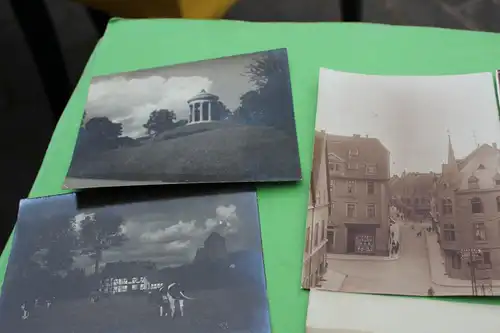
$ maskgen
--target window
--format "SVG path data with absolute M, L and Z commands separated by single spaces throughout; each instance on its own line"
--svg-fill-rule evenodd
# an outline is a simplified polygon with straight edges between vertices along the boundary
M 492 267 L 491 257 L 490 252 L 483 252 L 482 259 L 483 264 L 485 269 L 491 269 Z
M 367 164 L 366 167 L 366 174 L 369 175 L 375 175 L 377 172 L 377 166 L 373 164 Z
M 359 155 L 359 150 L 356 148 L 352 149 L 349 150 L 349 155 L 350 157 L 354 157 Z
M 375 218 L 376 216 L 376 208 L 375 204 L 368 204 L 367 207 L 367 217 L 370 218 Z
M 455 229 L 454 224 L 444 224 L 444 239 L 447 241 L 454 241 L 456 240 L 455 233 Z
M 347 192 L 350 193 L 355 193 L 355 181 L 353 180 L 349 180 L 347 183 Z
M 495 185 L 498 186 L 500 186 L 500 179 L 496 179 L 495 181 Z
M 483 213 L 483 207 L 481 199 L 477 197 L 475 197 L 471 199 L 471 209 L 473 214 L 479 213 Z
M 449 215 L 453 213 L 453 207 L 452 200 L 449 198 L 446 198 L 442 199 L 442 206 L 443 214 L 445 215 Z
M 353 170 L 359 169 L 358 168 L 358 164 L 353 162 L 349 162 L 351 163 L 348 163 L 348 169 Z
M 496 198 L 497 212 L 500 212 L 500 196 L 497 196 Z
M 321 241 L 323 241 L 326 237 L 326 233 L 325 222 L 323 219 L 321 222 Z
M 319 238 L 319 231 L 318 224 L 320 223 L 315 223 L 314 228 L 314 242 L 313 240 L 314 247 L 317 247 Z
M 468 178 L 468 188 L 471 189 L 478 189 L 479 187 L 479 182 L 478 184 L 479 179 L 473 175 Z
M 347 217 L 355 217 L 356 215 L 356 204 L 352 203 L 348 203 L 346 204 L 347 210 Z
M 485 224 L 483 223 L 475 223 L 473 227 L 474 227 L 474 240 L 477 241 L 486 241 L 486 231 Z
M 372 195 L 370 194 L 375 194 L 375 185 L 374 181 L 367 181 L 367 194 Z
M 334 170 L 338 172 L 339 171 L 341 170 L 341 165 L 337 163 L 335 163 L 334 166 Z
M 452 268 L 455 269 L 461 269 L 462 263 L 461 257 L 460 257 L 459 253 L 455 251 L 456 252 L 453 252 L 451 256 L 452 258 Z
M 336 189 L 336 180 L 330 180 L 330 187 L 329 185 L 331 195 L 335 195 Z
M 137 284 L 133 284 L 132 286 L 132 290 L 138 290 L 138 285 Z

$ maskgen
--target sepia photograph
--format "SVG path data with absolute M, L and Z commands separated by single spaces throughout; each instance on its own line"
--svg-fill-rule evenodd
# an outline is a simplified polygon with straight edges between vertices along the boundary
M 270 332 L 270 327 L 256 193 L 252 191 L 225 192 L 196 195 L 141 197 L 141 200 L 97 206 L 80 206 L 76 194 L 71 194 L 32 199 L 26 199 L 21 202 L 12 248 L 0 296 L 0 325 L 5 332 L 28 333 L 161 333 L 166 332 L 189 333 L 210 333 Z
M 309 294 L 309 302 L 306 323 L 306 333 L 430 333 L 445 333 L 468 332 L 497 333 L 500 325 L 500 307 L 492 305 L 474 304 L 441 300 L 374 295 L 365 295 L 342 293 L 336 293 L 320 290 L 311 290 Z M 362 312 L 362 320 L 359 319 Z
M 153 184 L 300 181 L 301 177 L 288 60 L 286 49 L 266 51 L 176 65 L 94 77 L 91 82 L 80 128 L 71 163 L 63 187 L 72 189 Z
M 486 296 L 500 295 L 500 138 L 500 125 L 494 87 L 491 73 L 436 76 L 384 76 L 347 73 L 321 68 L 320 75 L 312 172 L 305 237 L 302 283 L 303 289 L 317 288 L 342 292 L 436 296 L 451 296 L 455 295 Z

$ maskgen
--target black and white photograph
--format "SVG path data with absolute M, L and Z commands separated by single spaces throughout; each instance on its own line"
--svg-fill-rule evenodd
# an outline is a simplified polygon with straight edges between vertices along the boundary
M 228 333 L 257 332 L 269 333 L 270 329 L 256 193 L 252 191 L 229 192 L 229 191 L 199 195 L 163 196 L 98 206 L 79 206 L 76 194 L 71 194 L 23 200 L 20 205 L 19 215 L 0 299 L 0 325 L 5 332 L 28 333 L 161 333 L 166 332 L 189 333 L 221 332 Z
M 445 333 L 468 332 L 497 333 L 500 322 L 500 308 L 494 305 L 474 304 L 463 302 L 451 302 L 447 300 L 433 300 L 422 298 L 395 297 L 376 295 L 365 295 L 342 293 L 335 293 L 319 290 L 310 290 L 306 324 L 306 333 L 425 333 L 434 332 Z M 363 314 L 361 320 L 359 314 Z
M 71 163 L 63 187 L 71 189 L 156 184 L 300 181 L 301 177 L 288 60 L 286 48 L 176 65 L 94 77 L 91 82 L 80 128 Z
M 435 296 L 467 295 L 472 296 L 500 296 L 500 125 L 493 81 L 490 73 L 435 76 L 387 76 L 356 74 L 321 69 L 318 99 L 312 175 L 306 232 L 302 286 L 343 292 Z

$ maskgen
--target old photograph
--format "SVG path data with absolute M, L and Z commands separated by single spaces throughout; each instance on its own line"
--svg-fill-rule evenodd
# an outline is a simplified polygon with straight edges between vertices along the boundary
M 287 53 L 286 49 L 273 50 L 176 65 L 94 77 L 89 88 L 88 96 L 71 164 L 63 187 L 71 189 L 169 183 L 268 182 L 299 181 L 301 177 Z
M 28 333 L 159 333 L 168 332 L 189 333 L 222 332 L 227 333 L 252 332 L 270 332 L 266 291 L 256 192 L 230 192 L 151 199 L 97 207 L 79 207 L 74 194 L 22 200 L 12 248 L 0 298 L 0 325 L 5 332 Z
M 374 295 L 361 295 L 342 293 L 335 293 L 319 290 L 312 290 L 309 294 L 309 301 L 306 325 L 306 333 L 427 333 L 445 333 L 468 332 L 497 333 L 500 325 L 500 307 L 492 305 L 476 304 L 461 302 L 453 302 L 442 300 Z M 359 314 L 363 314 L 361 320 Z
M 435 296 L 461 295 L 482 296 L 500 295 L 500 133 L 500 125 L 494 87 L 491 73 L 437 76 L 386 76 L 355 74 L 322 69 L 320 75 L 313 162 L 308 208 L 302 282 L 304 288 L 317 288 L 346 292 Z

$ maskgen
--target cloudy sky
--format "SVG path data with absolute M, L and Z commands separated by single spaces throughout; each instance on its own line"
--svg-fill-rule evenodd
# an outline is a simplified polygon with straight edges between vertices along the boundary
M 246 71 L 245 67 L 253 62 L 257 55 L 244 55 L 179 65 L 98 77 L 94 78 L 89 88 L 86 110 L 89 118 L 100 116 L 105 116 L 116 122 L 123 123 L 124 136 L 137 137 L 145 134 L 145 130 L 142 126 L 147 120 L 151 112 L 156 109 L 168 109 L 176 111 L 177 119 L 188 119 L 188 107 L 187 100 L 199 93 L 202 89 L 219 96 L 221 101 L 226 104 L 229 109 L 234 110 L 239 104 L 239 97 L 246 92 L 254 89 L 253 84 L 248 81 L 248 77 L 241 74 Z
M 259 250 L 261 246 L 256 194 L 253 191 L 202 196 L 195 196 L 165 200 L 153 200 L 103 207 L 98 210 L 107 210 L 114 214 L 122 216 L 124 221 L 122 231 L 128 240 L 119 247 L 112 248 L 104 252 L 102 263 L 121 261 L 153 261 L 160 267 L 181 265 L 192 261 L 197 251 L 221 220 L 226 222 L 221 233 L 225 238 L 228 252 L 248 249 Z M 33 248 L 33 244 L 26 244 L 33 241 L 33 233 L 46 233 L 45 228 L 62 227 L 57 217 L 66 216 L 72 220 L 75 230 L 79 231 L 79 222 L 86 216 L 92 216 L 98 209 L 77 209 L 74 194 L 22 201 L 16 235 L 17 239 L 12 251 L 14 253 Z M 92 269 L 93 261 L 86 256 L 76 256 L 74 267 Z
M 128 240 L 121 246 L 109 249 L 103 253 L 102 264 L 109 262 L 142 260 L 155 262 L 160 267 L 181 265 L 192 261 L 198 248 L 202 247 L 204 242 L 213 230 L 224 221 L 221 234 L 226 238 L 228 252 L 260 247 L 260 234 L 256 198 L 255 193 L 224 194 L 202 197 L 195 197 L 171 200 L 161 200 L 123 205 L 113 208 L 114 213 L 122 215 L 125 222 L 121 230 Z M 92 259 L 83 256 L 76 258 L 75 267 L 92 267 Z M 76 214 L 75 221 L 82 218 L 84 214 L 93 214 L 92 210 Z
M 456 157 L 462 158 L 469 154 L 479 144 L 496 142 L 500 147 L 500 126 L 495 92 L 491 73 L 447 76 L 386 76 L 355 74 L 321 69 L 316 122 L 316 128 L 334 134 L 351 136 L 355 134 L 379 138 L 391 154 L 391 174 L 400 174 L 404 170 L 420 172 L 441 172 L 441 164 L 447 159 L 448 135 L 450 135 Z

